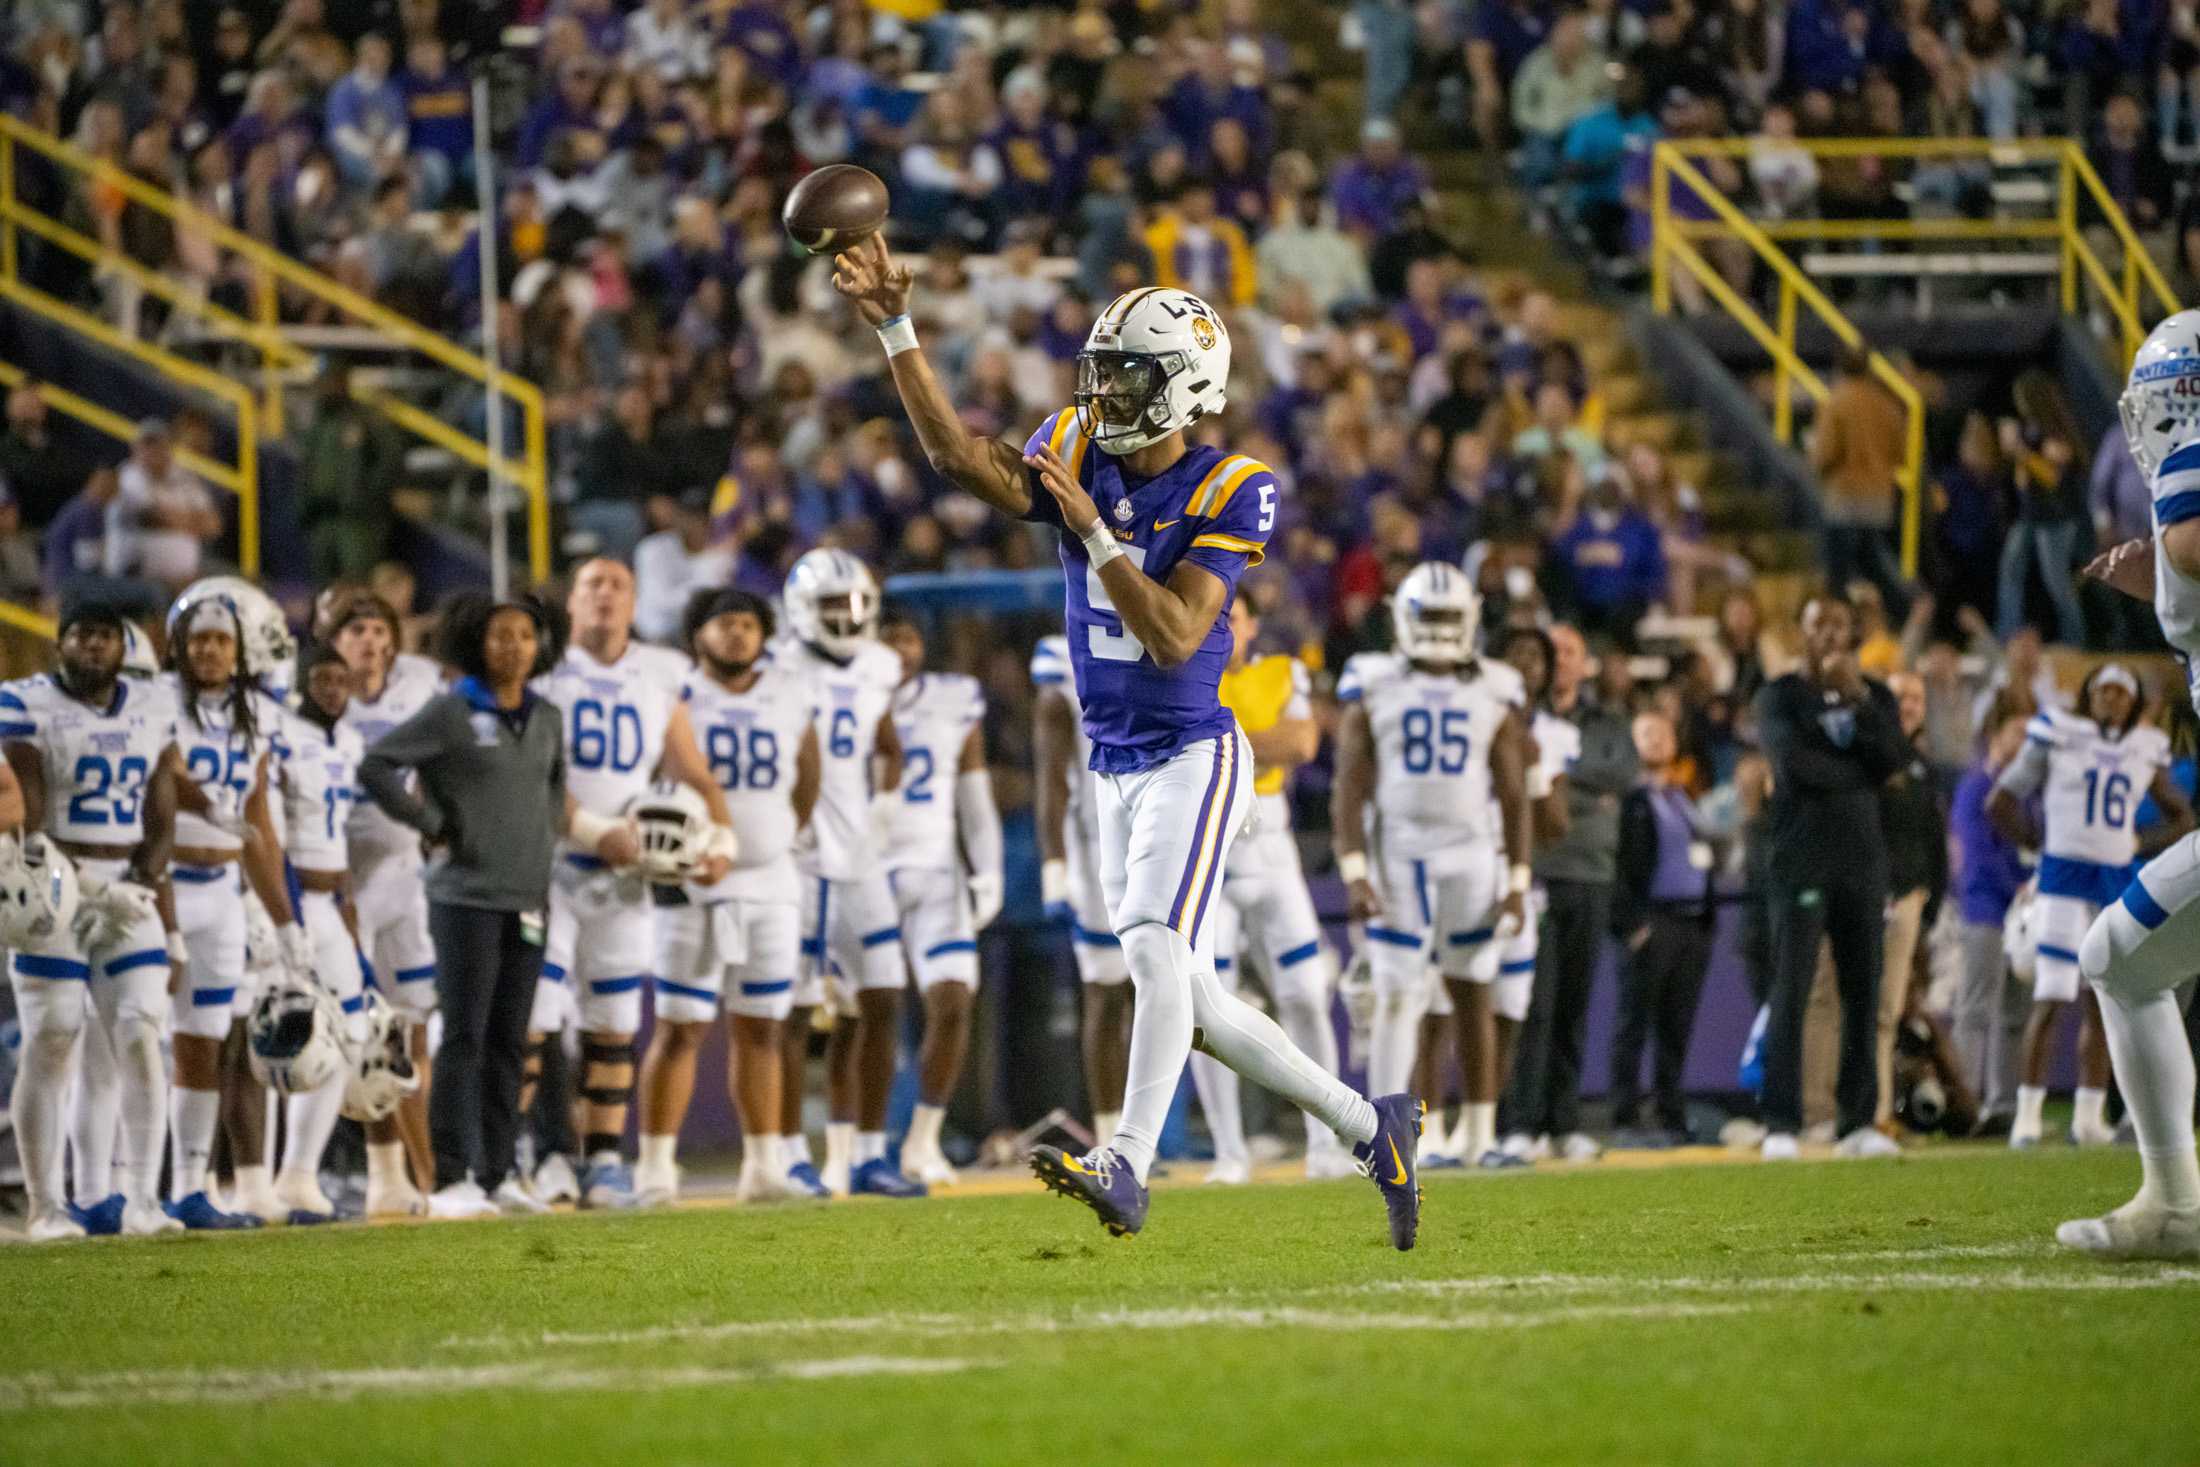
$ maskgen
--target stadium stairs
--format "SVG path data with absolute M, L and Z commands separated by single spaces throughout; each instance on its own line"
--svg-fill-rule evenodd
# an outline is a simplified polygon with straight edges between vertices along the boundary
M 307 589 L 307 536 L 298 501 L 294 397 L 329 360 L 354 363 L 353 396 L 394 426 L 407 446 L 395 549 L 419 570 L 423 595 L 488 579 L 488 562 L 477 537 L 450 529 L 452 520 L 483 518 L 480 487 L 492 466 L 525 516 L 520 573 L 540 580 L 549 564 L 545 428 L 540 390 L 507 372 L 495 376 L 475 353 L 210 217 L 174 195 L 103 163 L 14 116 L 0 116 L 0 387 L 33 377 L 44 383 L 53 427 L 93 459 L 113 463 L 124 456 L 136 421 L 194 410 L 207 432 L 182 461 L 228 497 L 229 530 L 216 554 L 288 594 Z M 81 231 L 71 198 L 154 217 L 207 243 L 249 300 L 210 300 L 178 273 L 152 270 Z M 52 627 L 42 608 L 0 604 L 0 662 L 12 669 L 39 659 Z M 505 403 L 509 448 L 493 461 L 484 426 L 492 394 Z M 135 298 L 141 331 L 120 329 L 117 302 Z M 297 323 L 308 306 L 316 325 Z
M 1814 543 L 1783 514 L 1779 499 L 1751 480 L 1739 455 L 1715 445 L 1705 416 L 1676 403 L 1647 369 L 1624 302 L 1580 267 L 1564 249 L 1530 227 L 1526 202 L 1476 144 L 1463 145 L 1458 131 L 1410 101 L 1399 121 L 1408 146 L 1432 172 L 1445 233 L 1463 243 L 1491 294 L 1524 287 L 1548 291 L 1561 302 L 1561 331 L 1580 351 L 1602 410 L 1606 438 L 1617 456 L 1645 440 L 1665 451 L 1675 483 L 1694 484 L 1702 499 L 1708 541 L 1718 549 L 1741 555 L 1757 570 L 1753 583 L 1773 616 L 1798 607 L 1814 576 Z M 1280 32 L 1314 68 L 1317 112 L 1328 131 L 1325 141 L 1333 157 L 1356 149 L 1364 95 L 1362 57 L 1337 45 L 1337 8 L 1317 0 L 1282 0 L 1271 10 Z M 1696 611 L 1712 614 L 1722 587 L 1716 577 L 1705 577 Z

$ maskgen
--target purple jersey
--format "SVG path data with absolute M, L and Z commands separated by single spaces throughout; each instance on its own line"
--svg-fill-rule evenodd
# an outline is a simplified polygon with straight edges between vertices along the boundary
M 1178 668 L 1158 666 L 1118 617 L 1079 537 L 1063 532 L 1059 548 L 1066 579 L 1065 618 L 1070 655 L 1094 772 L 1129 774 L 1156 766 L 1194 742 L 1230 732 L 1235 718 L 1218 700 L 1217 685 L 1232 653 L 1228 596 L 1200 648 Z M 1276 520 L 1277 481 L 1266 465 L 1248 457 L 1195 446 L 1155 478 L 1134 485 L 1113 456 L 1092 449 L 1071 408 L 1051 415 L 1025 445 L 1026 454 L 1048 445 L 1070 466 L 1135 565 L 1157 582 L 1166 582 L 1179 563 L 1189 562 L 1221 579 L 1231 595 L 1245 568 L 1259 563 Z M 1063 528 L 1058 505 L 1032 471 L 1030 520 Z

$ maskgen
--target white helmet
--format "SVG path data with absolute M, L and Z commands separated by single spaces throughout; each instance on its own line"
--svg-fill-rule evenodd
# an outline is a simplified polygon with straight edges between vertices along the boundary
M 1416 566 L 1399 585 L 1391 600 L 1396 647 L 1410 660 L 1440 664 L 1461 664 L 1474 656 L 1482 601 L 1462 569 L 1447 563 L 1431 561 Z
M 2129 448 L 2141 471 L 2151 476 L 2176 449 L 2200 439 L 2200 308 L 2173 313 L 2154 328 L 2134 358 L 2126 387 L 2118 404 Z
M 264 987 L 252 1009 L 247 1030 L 249 1063 L 259 1081 L 286 1095 L 316 1091 L 339 1076 L 347 1062 L 341 1039 L 343 1016 L 335 998 L 316 984 L 287 974 Z
M 2035 979 L 2040 933 L 2040 906 L 2036 894 L 2036 881 L 2027 881 L 2016 892 L 2005 915 L 2004 926 L 2004 953 L 2011 974 L 2022 985 L 2030 987 Z
M 23 837 L 11 831 L 0 835 L 0 947 L 49 953 L 62 936 L 70 932 L 79 904 L 79 886 L 74 864 L 42 832 Z
M 1091 442 L 1110 454 L 1123 455 L 1147 446 L 1223 410 L 1231 357 L 1230 339 L 1220 318 L 1202 299 L 1179 289 L 1146 287 L 1121 294 L 1099 315 L 1076 362 L 1075 399 L 1078 425 Z
M 362 993 L 363 1004 L 354 1021 L 354 1053 L 341 1107 L 343 1116 L 361 1123 L 383 1120 L 394 1112 L 404 1097 L 418 1090 L 420 1078 L 409 1051 L 409 1026 L 405 1018 L 370 989 Z
M 124 649 L 121 669 L 122 675 L 144 678 L 155 678 L 159 672 L 159 664 L 150 639 L 135 622 L 125 621 L 123 628 Z
M 178 643 L 180 631 L 204 604 L 224 605 L 234 619 L 240 669 L 247 675 L 258 678 L 266 690 L 278 697 L 289 688 L 297 646 L 281 609 L 264 590 L 238 576 L 218 576 L 196 581 L 180 594 L 168 613 L 167 632 L 172 647 Z
M 673 780 L 659 780 L 628 802 L 623 813 L 637 825 L 641 850 L 638 867 L 645 880 L 657 885 L 676 885 L 687 880 L 706 854 L 713 824 L 704 798 L 689 785 Z
M 783 592 L 788 625 L 796 637 L 838 657 L 850 656 L 872 633 L 880 605 L 880 593 L 871 572 L 858 557 L 844 550 L 821 547 L 805 553 L 791 569 Z

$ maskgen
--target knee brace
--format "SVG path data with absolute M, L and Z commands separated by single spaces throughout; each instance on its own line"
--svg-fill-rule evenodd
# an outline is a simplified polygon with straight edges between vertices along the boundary
M 581 1043 L 582 1072 L 578 1092 L 590 1106 L 624 1112 L 631 1102 L 634 1088 L 634 1044 L 631 1037 L 616 1041 L 604 1041 L 584 1034 Z M 583 1153 L 592 1157 L 621 1149 L 623 1124 L 620 1130 L 591 1131 L 583 1137 Z

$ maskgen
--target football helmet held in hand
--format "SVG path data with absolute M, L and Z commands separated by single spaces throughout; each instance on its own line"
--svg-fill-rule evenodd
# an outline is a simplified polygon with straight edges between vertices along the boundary
M 334 998 L 311 980 L 287 973 L 263 990 L 253 1006 L 247 1029 L 250 1068 L 261 1082 L 285 1095 L 315 1091 L 338 1077 L 348 1062 L 340 1039 L 344 1018 Z
M 0 835 L 0 946 L 49 953 L 73 938 L 72 928 L 80 903 L 79 883 L 73 862 L 41 832 L 22 837 L 12 832 Z

